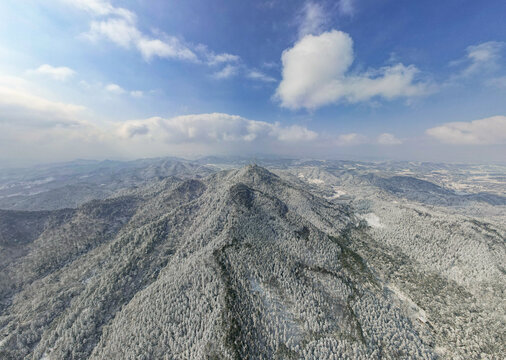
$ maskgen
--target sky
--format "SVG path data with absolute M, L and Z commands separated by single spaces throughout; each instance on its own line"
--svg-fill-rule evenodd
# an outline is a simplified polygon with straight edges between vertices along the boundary
M 293 0 L 245 1 L 49 0 L 1 0 L 0 5 L 0 166 L 7 167 L 82 159 L 130 159 L 167 156 L 192 158 L 210 155 L 253 155 L 272 154 L 289 157 L 371 160 L 401 160 L 449 162 L 506 163 L 506 2 L 499 0 L 482 2 L 458 0 L 437 1 L 367 0 L 311 1 Z

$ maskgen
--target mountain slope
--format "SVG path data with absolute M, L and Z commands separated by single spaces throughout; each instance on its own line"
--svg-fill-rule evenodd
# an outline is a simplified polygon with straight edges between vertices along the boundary
M 255 358 L 267 359 L 410 358 L 431 359 L 437 357 L 436 340 L 443 342 L 433 331 L 432 319 L 421 321 L 405 308 L 405 296 L 390 285 L 383 259 L 377 260 L 370 253 L 375 245 L 381 255 L 389 256 L 391 249 L 370 239 L 369 231 L 348 206 L 331 202 L 315 194 L 299 183 L 289 182 L 258 166 L 248 166 L 242 169 L 218 172 L 202 179 L 181 180 L 170 178 L 105 201 L 95 201 L 65 213 L 49 212 L 47 216 L 57 217 L 58 221 L 46 221 L 40 230 L 18 236 L 26 251 L 7 267 L 15 282 L 2 284 L 2 307 L 0 321 L 0 356 L 7 359 L 141 359 L 232 359 Z M 416 264 L 405 256 L 401 262 L 411 270 Z
M 121 192 L 137 187 L 144 187 L 148 183 L 156 182 L 168 176 L 177 176 L 181 178 L 197 178 L 211 174 L 213 170 L 204 166 L 187 161 L 168 158 L 160 159 L 145 159 L 126 162 L 114 161 L 104 161 L 100 162 L 88 161 L 77 161 L 68 163 L 44 166 L 33 169 L 21 169 L 5 171 L 0 176 L 0 209 L 21 210 L 52 210 L 66 208 L 74 208 L 95 199 L 103 199 L 114 196 Z
M 429 181 L 419 179 L 409 176 L 394 176 L 386 178 L 370 174 L 364 177 L 372 184 L 397 196 L 405 198 L 409 200 L 433 205 L 454 206 L 462 205 L 471 202 L 480 202 L 492 205 L 506 205 L 506 197 L 494 194 L 483 192 L 472 194 L 468 194 L 460 195 L 451 190 L 446 189 Z

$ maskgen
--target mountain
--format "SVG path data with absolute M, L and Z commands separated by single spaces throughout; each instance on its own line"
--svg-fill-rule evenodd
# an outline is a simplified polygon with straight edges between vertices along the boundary
M 415 201 L 433 205 L 456 206 L 471 202 L 480 202 L 487 203 L 491 205 L 506 205 L 506 197 L 500 195 L 483 192 L 472 194 L 458 194 L 451 190 L 447 189 L 428 181 L 409 176 L 402 176 L 382 177 L 369 174 L 364 177 L 374 185 L 393 194 L 407 199 L 411 201 Z
M 385 240 L 380 230 L 369 225 L 351 204 L 329 200 L 303 182 L 256 165 L 249 165 L 244 168 L 213 172 L 205 176 L 183 178 L 170 176 L 126 189 L 106 199 L 94 200 L 72 209 L 33 211 L 3 210 L 0 214 L 0 297 L 0 358 L 5 359 L 258 359 L 418 358 L 422 359 L 487 357 L 499 359 L 504 350 L 501 295 L 504 291 L 504 231 L 492 224 L 462 220 L 455 222 L 452 229 L 474 234 L 468 242 L 462 242 L 462 252 L 478 247 L 483 254 L 478 266 L 455 251 L 452 264 L 423 262 L 421 254 L 445 248 L 444 242 L 428 239 L 429 251 L 415 233 L 409 244 L 396 236 Z M 445 215 L 427 214 L 411 208 L 419 221 L 434 221 L 432 225 L 445 235 L 445 226 L 439 227 Z M 461 261 L 474 266 L 462 266 L 459 270 L 473 280 L 472 284 L 453 276 L 451 269 Z M 415 229 L 406 219 L 406 230 Z
M 117 193 L 139 186 L 144 186 L 149 182 L 156 182 L 168 176 L 177 176 L 181 178 L 190 178 L 206 176 L 215 171 L 202 165 L 175 158 L 162 158 L 160 159 L 144 159 L 126 162 L 118 161 L 88 161 L 80 160 L 68 163 L 40 166 L 33 169 L 21 169 L 3 170 L 3 176 L 0 175 L 0 209 L 31 210 L 51 210 L 76 207 L 92 200 L 107 198 Z

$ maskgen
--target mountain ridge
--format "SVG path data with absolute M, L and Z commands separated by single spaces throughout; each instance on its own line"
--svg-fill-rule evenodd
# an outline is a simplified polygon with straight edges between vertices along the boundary
M 398 251 L 372 239 L 372 229 L 361 220 L 350 205 L 331 201 L 300 182 L 292 181 L 257 165 L 250 165 L 243 168 L 216 172 L 204 177 L 183 180 L 173 176 L 123 192 L 117 197 L 89 202 L 73 210 L 54 210 L 47 214 L 63 214 L 59 221 L 50 224 L 33 240 L 20 241 L 24 252 L 7 266 L 8 272 L 0 284 L 2 303 L 0 310 L 0 355 L 4 358 L 58 359 L 151 358 L 233 359 L 252 358 L 365 358 L 387 357 L 437 358 L 434 341 L 447 341 L 435 332 L 441 325 L 437 318 L 412 314 L 404 305 L 409 297 L 390 284 L 393 280 L 384 269 L 395 268 L 394 274 L 408 274 L 415 279 L 426 279 L 426 275 L 418 274 L 416 261 L 402 254 L 402 264 L 392 258 L 390 265 L 383 263 L 392 251 Z M 437 278 L 447 288 L 458 289 L 449 279 Z

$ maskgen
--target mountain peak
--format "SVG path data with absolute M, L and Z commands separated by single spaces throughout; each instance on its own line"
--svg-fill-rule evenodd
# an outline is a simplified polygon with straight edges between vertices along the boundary
M 262 183 L 263 184 L 269 184 L 276 180 L 279 180 L 279 177 L 265 168 L 261 166 L 255 164 L 251 164 L 244 167 L 237 172 L 236 179 L 243 182 L 247 183 L 258 184 Z

